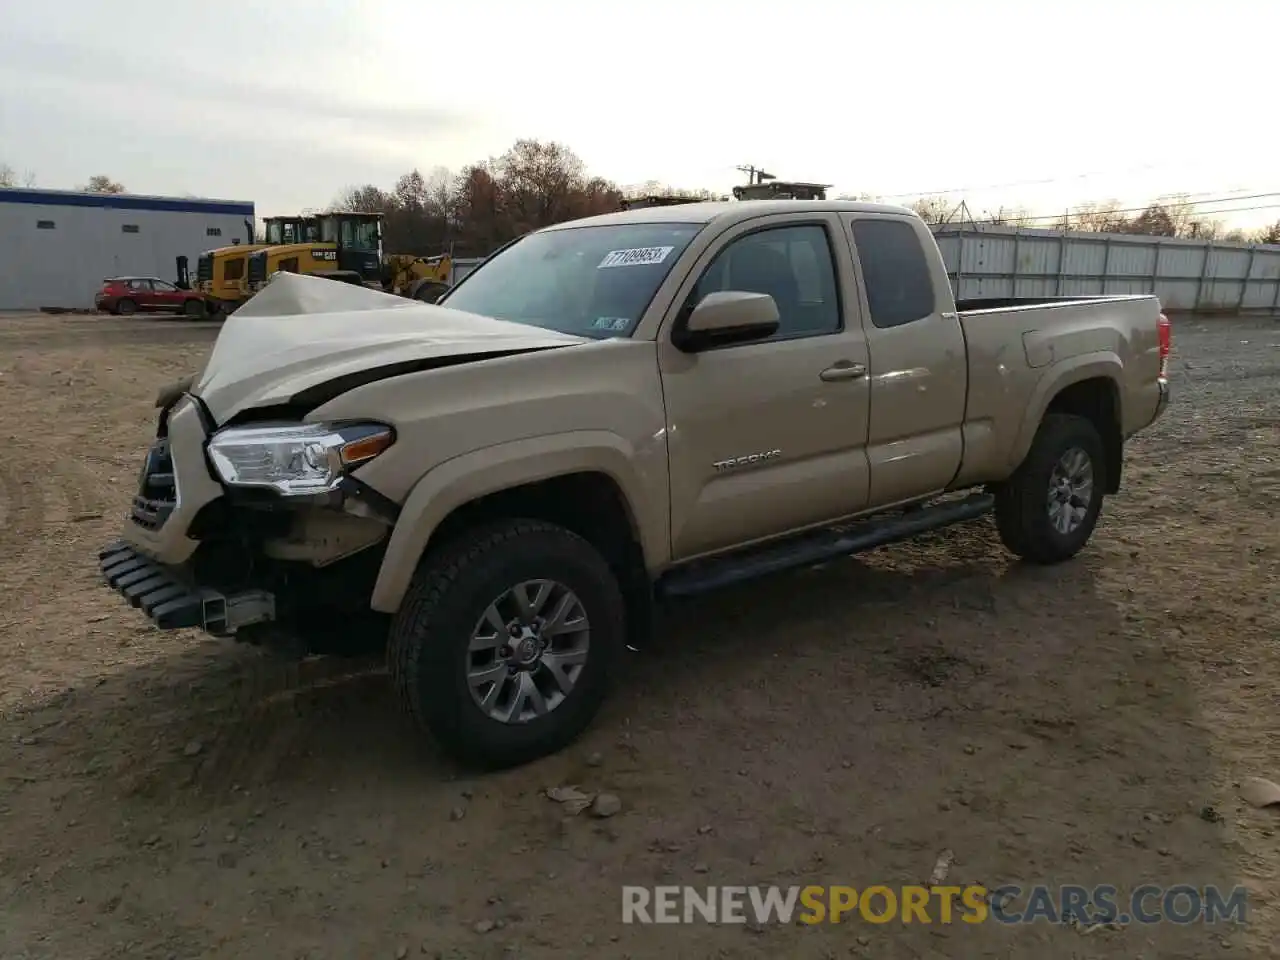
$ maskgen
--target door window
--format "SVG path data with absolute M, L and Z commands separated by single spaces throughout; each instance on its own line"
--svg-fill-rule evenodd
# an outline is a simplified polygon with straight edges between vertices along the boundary
M 853 231 L 872 323 L 879 328 L 888 328 L 916 321 L 932 315 L 936 311 L 932 277 L 924 250 L 915 229 L 909 224 L 900 220 L 865 219 L 854 221 Z
M 142 292 L 149 292 L 152 288 L 151 281 L 143 279 L 133 279 L 128 282 L 128 287 L 131 291 Z
M 728 290 L 763 293 L 771 295 L 779 311 L 779 328 L 771 339 L 786 339 L 835 333 L 843 328 L 831 247 L 826 229 L 820 225 L 806 224 L 764 229 L 738 238 L 723 249 L 708 267 L 695 288 L 693 297 L 695 304 L 709 293 Z
M 162 293 L 173 293 L 177 292 L 176 286 L 164 281 L 156 280 L 151 281 L 154 291 Z

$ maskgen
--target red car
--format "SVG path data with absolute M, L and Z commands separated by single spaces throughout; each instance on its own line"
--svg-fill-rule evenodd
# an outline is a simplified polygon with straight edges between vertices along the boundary
M 162 279 L 146 277 L 117 277 L 104 280 L 102 289 L 95 296 L 96 309 L 116 315 L 131 315 L 139 311 L 148 312 L 160 311 L 177 313 L 192 317 L 203 317 L 207 311 L 204 297 L 196 291 L 183 289 Z

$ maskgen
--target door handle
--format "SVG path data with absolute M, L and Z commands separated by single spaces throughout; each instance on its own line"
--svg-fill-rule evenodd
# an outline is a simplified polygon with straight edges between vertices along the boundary
M 846 361 L 842 361 L 822 371 L 819 375 L 821 380 L 828 382 L 845 381 L 858 379 L 864 376 L 866 372 L 866 368 L 863 364 Z

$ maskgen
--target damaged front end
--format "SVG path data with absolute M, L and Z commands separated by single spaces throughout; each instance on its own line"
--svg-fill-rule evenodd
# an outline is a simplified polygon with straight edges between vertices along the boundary
M 121 539 L 99 552 L 99 566 L 106 582 L 161 629 L 197 628 L 214 635 L 260 642 L 284 642 L 309 652 L 326 652 L 339 635 L 350 640 L 354 625 L 374 619 L 367 602 L 381 560 L 382 546 L 396 518 L 396 506 L 359 481 L 354 472 L 394 443 L 394 430 L 372 423 L 332 425 L 261 423 L 215 430 L 198 400 L 185 393 L 162 410 L 156 441 L 147 453 Z
M 430 449 L 401 450 L 394 427 L 371 410 L 369 419 L 318 422 L 312 413 L 336 397 L 381 380 L 588 342 L 582 338 L 454 311 L 315 277 L 282 275 L 226 321 L 203 373 L 163 388 L 157 399 L 161 417 L 119 540 L 100 551 L 99 564 L 106 582 L 163 629 L 192 628 L 239 639 L 303 637 L 316 653 L 316 638 L 338 637 L 344 644 L 366 622 L 385 627 L 385 615 L 373 612 L 370 601 L 387 542 L 398 518 L 399 504 L 360 479 L 361 468 L 387 453 L 406 458 L 413 472 L 430 468 Z
M 219 427 L 204 401 L 192 393 L 195 378 L 186 378 L 159 391 L 157 434 L 144 459 L 120 539 L 99 551 L 99 569 L 107 583 L 162 630 L 196 628 L 216 636 L 286 647 L 295 652 L 341 652 L 376 618 L 367 602 L 398 507 L 355 477 L 356 471 L 395 443 L 394 430 L 379 423 L 321 424 L 300 422 L 302 410 L 275 410 L 288 421 L 262 419 L 273 411 L 254 411 Z

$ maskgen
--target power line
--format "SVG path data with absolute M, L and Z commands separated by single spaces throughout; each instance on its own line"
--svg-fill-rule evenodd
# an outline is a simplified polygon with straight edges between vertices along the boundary
M 1212 200 L 1163 203 L 1155 202 L 1138 207 L 1107 209 L 1096 209 L 1085 211 L 1104 215 L 1134 213 L 1143 213 L 1155 205 L 1164 209 L 1177 209 L 1198 207 L 1204 204 L 1231 202 L 1256 199 L 1267 199 L 1280 197 L 1280 191 L 1245 196 L 1220 198 Z M 1026 222 L 1040 220 L 1054 220 L 1069 216 L 1071 211 L 1069 209 L 1060 213 L 1004 218 L 1000 219 L 1005 223 Z M 1226 209 L 1213 209 L 1201 212 L 1209 214 L 1225 214 L 1277 208 L 1280 204 L 1266 204 Z
M 1117 174 L 1135 172 L 1170 166 L 1170 163 L 1151 163 L 1129 168 L 1095 171 L 1052 178 L 1018 181 L 986 185 L 923 191 L 913 191 L 896 194 L 880 194 L 881 199 L 892 199 L 906 197 L 922 197 L 1024 186 L 1051 184 L 1110 174 Z

